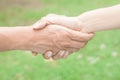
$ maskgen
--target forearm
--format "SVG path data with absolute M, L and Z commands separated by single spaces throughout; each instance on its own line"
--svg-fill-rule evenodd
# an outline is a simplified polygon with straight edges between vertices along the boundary
M 29 37 L 28 33 L 26 33 L 31 30 L 29 29 L 28 31 L 28 28 L 26 27 L 22 27 L 24 26 L 20 27 L 0 27 L 0 51 L 17 50 L 16 49 L 22 50 L 20 49 L 26 49 L 24 48 L 27 41 Z
M 83 23 L 84 27 L 83 26 L 83 31 L 88 32 L 93 32 L 107 30 L 116 29 L 120 29 L 120 5 L 115 6 L 106 8 L 103 8 L 91 11 L 84 13 L 83 14 L 79 16 L 79 21 L 80 19 Z

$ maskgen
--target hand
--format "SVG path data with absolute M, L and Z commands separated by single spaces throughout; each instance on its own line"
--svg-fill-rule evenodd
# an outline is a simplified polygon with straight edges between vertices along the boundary
M 79 31 L 82 31 L 80 30 L 84 27 L 82 22 L 80 21 L 78 17 L 68 17 L 63 15 L 49 14 L 48 15 L 44 17 L 34 24 L 33 27 L 36 31 L 37 30 L 44 28 L 48 25 L 54 24 L 57 25 L 61 25 L 68 28 Z
M 78 17 L 69 17 L 61 15 L 51 14 L 47 15 L 46 17 L 44 17 L 33 25 L 33 28 L 36 30 L 42 29 L 46 27 L 48 25 L 54 24 L 61 25 L 68 28 L 79 31 L 83 32 L 85 31 L 82 31 L 83 26 L 84 28 L 84 24 L 80 21 Z M 46 58 L 47 54 L 48 53 L 44 53 L 44 57 Z M 33 55 L 37 55 L 38 54 L 34 52 Z M 92 32 L 91 34 L 93 35 Z M 87 41 L 86 42 L 87 44 Z
M 40 40 L 39 37 L 40 37 L 40 35 L 36 35 L 37 39 L 33 37 L 34 40 L 35 40 L 35 42 L 43 42 L 44 44 L 42 44 L 43 46 L 41 47 L 41 48 L 39 47 L 39 49 L 38 48 L 34 48 L 33 50 L 30 51 L 37 52 L 38 53 L 38 52 L 41 52 L 41 49 L 42 49 L 42 53 L 45 53 L 43 54 L 44 58 L 48 59 L 53 58 L 54 59 L 66 58 L 70 54 L 76 51 L 78 51 L 81 48 L 84 47 L 88 40 L 90 40 L 93 37 L 93 34 L 86 34 L 86 33 L 82 33 L 82 32 L 74 31 L 74 30 L 69 29 L 59 25 L 50 25 L 40 31 L 35 31 L 35 32 L 40 32 L 39 34 L 43 34 L 43 41 Z M 33 46 L 38 46 L 39 44 Z M 50 35 L 48 36 L 48 35 Z M 42 48 L 42 47 L 44 47 Z M 46 48 L 44 49 L 44 48 Z M 39 50 L 40 49 L 40 51 Z M 38 51 L 37 50 L 38 50 Z

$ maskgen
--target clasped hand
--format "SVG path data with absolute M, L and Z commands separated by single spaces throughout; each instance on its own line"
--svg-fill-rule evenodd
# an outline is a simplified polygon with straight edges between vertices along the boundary
M 83 30 L 84 26 L 77 17 L 68 17 L 60 15 L 51 14 L 44 17 L 33 25 L 33 29 L 37 31 L 35 32 L 41 32 L 40 34 L 35 36 L 34 38 L 33 36 L 34 41 L 36 38 L 36 42 L 35 46 L 34 44 L 35 48 L 31 49 L 31 50 L 35 56 L 36 55 L 38 54 L 36 53 L 40 53 L 39 52 L 43 54 L 44 58 L 47 59 L 53 58 L 54 60 L 58 59 L 65 58 L 70 54 L 79 50 L 85 46 L 87 42 L 93 38 L 94 34 L 92 33 L 85 33 Z M 37 49 L 36 46 L 37 46 L 38 46 Z M 43 38 L 41 39 L 38 38 Z M 39 41 L 40 40 L 42 41 Z

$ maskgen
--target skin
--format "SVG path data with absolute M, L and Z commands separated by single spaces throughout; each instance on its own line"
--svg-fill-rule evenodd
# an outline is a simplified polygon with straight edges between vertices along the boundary
M 85 33 L 91 33 L 99 31 L 102 31 L 116 29 L 120 29 L 120 5 L 118 5 L 114 6 L 105 8 L 102 8 L 90 11 L 84 13 L 79 16 L 73 17 L 69 17 L 62 15 L 50 14 L 45 17 L 44 17 L 36 23 L 33 25 L 33 29 L 36 30 L 38 30 L 44 28 L 48 25 L 55 24 L 64 26 L 64 27 L 72 29 L 78 31 Z M 48 55 L 48 53 L 45 54 Z M 60 59 L 59 56 L 58 59 Z
M 49 53 L 48 58 L 52 56 L 54 60 L 55 59 L 56 59 L 55 55 L 60 56 L 64 56 L 75 51 L 76 51 L 80 50 L 78 49 L 84 46 L 86 42 L 92 38 L 93 34 L 89 34 L 83 33 L 69 29 L 65 27 L 58 25 L 48 25 L 47 27 L 39 31 L 37 31 L 33 30 L 31 26 L 12 27 L 0 27 L 0 51 L 3 52 L 1 51 L 18 50 L 26 50 L 39 53 L 47 53 L 45 52 Z M 52 54 L 50 51 L 47 50 L 52 50 Z M 47 54 L 43 54 L 45 55 Z M 62 54 L 59 54 L 60 53 Z

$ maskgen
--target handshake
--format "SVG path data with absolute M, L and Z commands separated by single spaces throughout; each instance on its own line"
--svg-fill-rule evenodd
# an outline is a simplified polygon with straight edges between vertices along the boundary
M 54 60 L 58 59 L 65 58 L 72 53 L 77 51 L 84 47 L 87 43 L 87 42 L 93 38 L 94 34 L 90 32 L 90 33 L 84 30 L 85 26 L 84 25 L 79 19 L 79 17 L 69 17 L 61 15 L 51 14 L 50 14 L 45 17 L 44 17 L 33 25 L 33 29 L 37 32 L 39 32 L 40 31 L 43 36 L 42 38 L 36 46 L 37 46 L 41 44 L 42 45 L 41 48 L 37 49 L 36 48 L 32 50 L 33 54 L 33 55 L 37 55 L 38 51 L 39 52 L 43 53 L 44 58 L 47 59 L 53 58 Z M 38 36 L 35 38 L 32 39 L 36 39 L 36 43 L 37 41 L 37 37 L 41 37 L 39 36 Z
M 72 53 L 77 51 L 84 47 L 87 43 L 87 42 L 93 38 L 94 34 L 94 32 L 108 30 L 116 29 L 120 29 L 120 5 L 116 5 L 111 7 L 98 9 L 97 10 L 89 11 L 84 13 L 79 16 L 73 17 L 69 17 L 61 15 L 50 14 L 40 20 L 31 26 L 27 27 L 10 27 L 12 28 L 2 27 L 0 29 L 0 51 L 15 50 L 27 50 L 32 51 L 33 55 L 36 55 L 41 52 L 45 59 L 49 59 L 52 58 L 55 60 L 63 58 L 65 58 Z
M 60 15 L 50 14 L 43 18 L 33 25 L 33 27 L 35 31 L 39 31 L 39 30 L 43 31 L 44 39 L 44 51 L 42 51 L 44 58 L 48 59 L 52 58 L 56 60 L 56 59 L 65 58 L 72 53 L 77 51 L 84 47 L 90 39 L 91 40 L 94 36 L 94 32 L 108 30 L 116 29 L 120 29 L 120 5 L 115 5 L 117 6 L 114 6 L 106 8 L 102 8 L 90 11 L 84 13 L 79 16 L 73 17 L 69 17 L 62 15 Z M 38 52 L 33 52 L 34 55 L 38 54 L 36 53 Z

